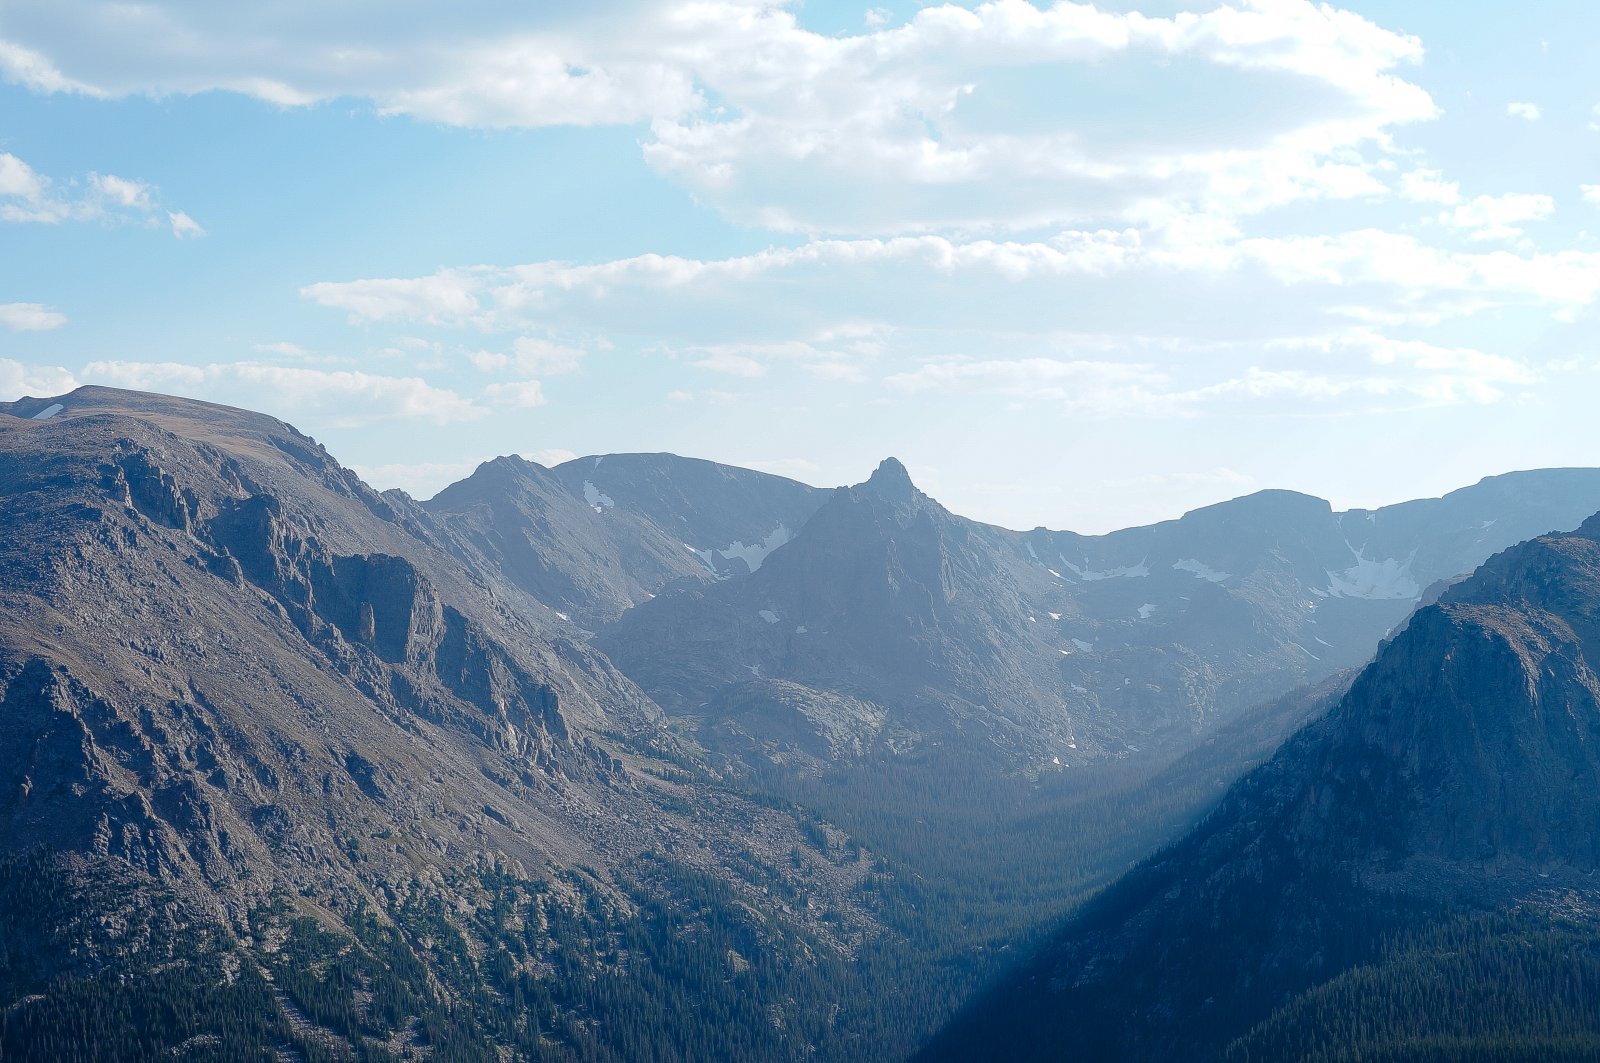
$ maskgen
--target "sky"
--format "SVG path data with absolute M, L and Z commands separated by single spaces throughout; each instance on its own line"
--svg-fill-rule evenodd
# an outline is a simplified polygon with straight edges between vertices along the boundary
M 266 411 L 315 436 L 374 485 L 426 497 L 500 453 L 553 463 L 578 454 L 664 450 L 762 469 L 822 486 L 858 482 L 891 453 L 952 510 L 996 524 L 1096 532 L 1157 520 L 1266 487 L 1302 490 L 1351 508 L 1438 494 L 1511 469 L 1600 463 L 1600 11 L 1589 1 L 1436 0 L 863 4 L 750 0 L 284 1 L 244 6 L 196 0 L 0 0 L 0 400 L 59 394 L 89 383 L 174 393 Z

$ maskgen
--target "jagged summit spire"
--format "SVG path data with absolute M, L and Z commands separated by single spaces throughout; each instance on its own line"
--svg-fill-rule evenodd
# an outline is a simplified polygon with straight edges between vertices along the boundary
M 908 500 L 917 492 L 905 467 L 897 458 L 891 456 L 885 458 L 878 466 L 864 486 L 883 497 L 898 500 Z

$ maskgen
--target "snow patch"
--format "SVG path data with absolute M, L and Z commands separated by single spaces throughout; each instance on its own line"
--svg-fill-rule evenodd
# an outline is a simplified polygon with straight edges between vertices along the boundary
M 614 508 L 615 504 L 614 500 L 600 491 L 591 481 L 585 480 L 583 486 L 584 499 L 595 512 L 600 513 L 607 509 Z
M 64 408 L 63 404 L 55 403 L 36 414 L 32 416 L 31 420 L 38 421 L 44 421 L 52 418 L 61 412 Z
M 778 615 L 774 611 L 767 609 L 758 610 L 758 616 L 769 624 L 774 624 L 778 623 L 779 619 Z
M 1319 637 L 1314 637 L 1315 641 L 1322 645 L 1326 647 L 1333 648 L 1331 644 Z
M 1053 621 L 1061 621 L 1062 614 L 1055 612 L 1050 612 L 1047 614 Z
M 1332 596 L 1376 600 L 1414 599 L 1420 595 L 1421 588 L 1409 570 L 1416 551 L 1403 562 L 1390 557 L 1381 561 L 1364 558 L 1364 551 L 1353 550 L 1357 563 L 1340 573 L 1328 572 L 1329 586 L 1326 593 Z
M 1077 684 L 1070 684 L 1070 688 L 1075 692 L 1087 694 L 1089 692 L 1087 688 Z M 1076 744 L 1069 744 L 1072 748 L 1076 748 Z
M 1120 567 L 1103 570 L 1092 570 L 1087 567 L 1087 559 L 1084 568 L 1074 565 L 1063 558 L 1063 564 L 1083 581 L 1090 582 L 1116 578 L 1139 578 L 1148 577 L 1150 573 L 1147 561 L 1141 561 L 1138 565 Z
M 808 633 L 807 627 L 803 625 L 800 625 L 795 628 L 795 634 L 803 634 Z
M 1095 644 L 1077 638 L 1073 638 L 1069 641 L 1081 652 L 1092 652 Z
M 1289 643 L 1312 659 L 1320 661 L 1322 659 L 1311 652 L 1298 642 Z
M 1025 542 L 1026 547 L 1030 558 L 1036 562 L 1040 561 L 1031 542 Z
M 759 569 L 769 555 L 775 550 L 791 540 L 792 534 L 785 524 L 780 522 L 768 535 L 752 544 L 746 544 L 740 539 L 721 549 L 695 550 L 702 561 L 713 573 L 723 576 L 714 558 L 719 555 L 724 561 L 738 558 L 744 561 L 748 569 L 752 573 Z
M 1232 578 L 1233 574 L 1213 568 L 1193 558 L 1184 558 L 1173 563 L 1172 568 L 1176 570 L 1188 572 L 1197 577 L 1215 583 L 1220 583 Z
M 1157 611 L 1157 606 L 1153 603 L 1145 603 L 1139 607 L 1137 611 L 1140 619 L 1149 619 L 1152 614 Z

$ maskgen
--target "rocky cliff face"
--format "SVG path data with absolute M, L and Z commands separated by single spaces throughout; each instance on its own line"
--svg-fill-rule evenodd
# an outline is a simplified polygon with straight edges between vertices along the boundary
M 589 627 L 610 621 L 674 583 L 703 583 L 717 578 L 713 570 L 679 539 L 638 513 L 587 502 L 551 471 L 519 458 L 507 457 L 483 464 L 473 476 L 442 491 L 422 506 L 445 526 L 460 556 L 476 558 L 556 613 Z
M 459 533 L 402 496 L 375 494 L 307 438 L 273 419 L 198 403 L 89 388 L 52 401 L 64 407 L 47 421 L 30 420 L 24 403 L 0 416 L 0 736 L 0 903 L 43 873 L 19 854 L 42 854 L 64 892 L 102 898 L 112 924 L 131 914 L 95 881 L 174 896 L 189 915 L 174 924 L 244 943 L 220 947 L 234 965 L 277 962 L 250 942 L 315 941 L 327 930 L 354 935 L 372 969 L 343 988 L 302 986 L 287 1013 L 406 969 L 413 1019 L 381 1018 L 374 1003 L 353 999 L 347 1048 L 373 1037 L 403 1049 L 403 1026 L 454 993 L 482 1001 L 538 990 L 534 967 L 468 968 L 439 981 L 457 937 L 493 954 L 512 925 L 548 928 L 518 936 L 517 948 L 554 949 L 568 911 L 607 912 L 597 933 L 642 933 L 642 912 L 692 896 L 741 897 L 755 941 L 820 950 L 801 966 L 848 954 L 877 924 L 850 890 L 872 867 L 870 855 L 816 850 L 793 812 L 751 804 L 677 765 L 657 707 L 547 607 L 456 542 Z M 528 1037 L 607 1058 L 628 1050 L 586 1031 L 585 1004 L 566 997 L 494 1034 L 501 1013 L 472 1005 L 473 1043 L 508 1046 Z M 39 957 L 36 981 L 0 971 L 0 990 L 66 1008 L 49 978 L 66 953 Z M 442 904 L 457 897 L 450 917 L 408 940 L 390 929 Z M 817 899 L 802 908 L 764 898 L 779 883 Z M 11 1041 L 26 1016 L 0 1028 L 1 1043 L 26 1055 L 47 1041 Z M 604 949 L 586 946 L 568 958 L 573 971 L 603 962 Z M 640 964 L 669 937 L 638 945 Z M 746 992 L 781 994 L 776 978 Z M 480 903 L 499 921 L 475 922 Z
M 1574 534 L 1543 537 L 1504 552 L 1411 619 L 1328 715 L 1299 733 L 1270 762 L 1243 778 L 1200 829 L 1092 902 L 1035 961 L 986 997 L 929 1052 L 930 1058 L 957 1058 L 978 1043 L 1014 1058 L 1208 1058 L 1229 1049 L 1239 1058 L 1299 1058 L 1314 1047 L 1325 1057 L 1433 1049 L 1468 1054 L 1520 1044 L 1529 1058 L 1581 1058 L 1600 1044 L 1592 1002 L 1571 1012 L 1554 987 L 1547 1011 L 1524 1009 L 1523 995 L 1591 977 L 1584 958 L 1600 941 L 1597 827 L 1600 822 L 1600 628 L 1600 523 L 1591 522 Z M 1330 1003 L 1348 997 L 1358 976 L 1365 986 L 1357 1017 L 1334 1018 Z M 1500 955 L 1527 965 L 1496 990 Z
M 778 476 L 670 454 L 614 454 L 573 459 L 550 471 L 602 518 L 634 516 L 654 525 L 667 541 L 680 544 L 717 578 L 728 578 L 757 570 L 766 556 L 793 537 L 830 493 Z

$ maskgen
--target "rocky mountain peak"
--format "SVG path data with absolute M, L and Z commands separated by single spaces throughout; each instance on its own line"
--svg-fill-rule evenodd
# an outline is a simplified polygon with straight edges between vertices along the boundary
M 911 501 L 918 493 L 905 466 L 896 458 L 891 456 L 885 458 L 862 486 L 867 490 L 891 501 Z

